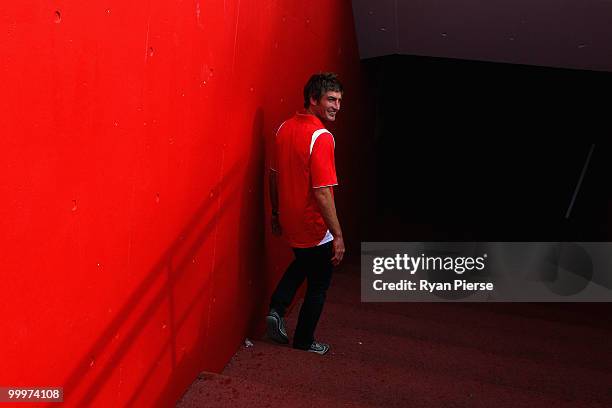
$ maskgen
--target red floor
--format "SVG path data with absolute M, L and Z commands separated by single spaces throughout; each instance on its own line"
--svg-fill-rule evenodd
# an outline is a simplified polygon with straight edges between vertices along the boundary
M 317 331 L 317 338 L 332 345 L 331 351 L 324 356 L 299 351 L 272 343 L 265 339 L 253 341 L 254 345 L 239 350 L 221 374 L 201 373 L 176 407 L 377 407 L 612 407 L 612 349 L 610 345 L 612 304 L 380 303 L 360 303 L 359 265 L 344 265 L 334 276 L 325 310 Z M 295 324 L 297 307 L 287 319 L 290 334 Z

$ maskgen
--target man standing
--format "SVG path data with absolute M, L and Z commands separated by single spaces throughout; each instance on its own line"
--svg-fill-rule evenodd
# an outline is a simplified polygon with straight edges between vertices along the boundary
M 334 73 L 322 73 L 311 76 L 304 89 L 304 109 L 282 124 L 278 130 L 275 138 L 270 171 L 270 194 L 272 206 L 272 230 L 275 235 L 284 235 L 293 250 L 295 258 L 282 277 L 271 298 L 270 311 L 266 318 L 269 337 L 280 343 L 289 343 L 283 319 L 286 310 L 303 281 L 307 278 L 307 290 L 299 315 L 293 342 L 293 348 L 324 354 L 330 349 L 329 345 L 315 341 L 314 333 L 322 312 L 327 290 L 331 282 L 332 268 L 341 262 L 345 251 L 343 236 L 337 216 L 332 188 L 337 184 L 334 154 L 335 141 L 331 133 L 323 126 L 323 122 L 334 122 L 341 103 L 343 88 Z

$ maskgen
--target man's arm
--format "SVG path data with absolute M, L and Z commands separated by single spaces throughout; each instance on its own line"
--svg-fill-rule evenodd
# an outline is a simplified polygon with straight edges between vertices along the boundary
M 345 249 L 342 232 L 336 211 L 334 199 L 332 193 L 332 187 L 322 187 L 318 188 L 314 188 L 314 196 L 326 224 L 331 233 L 334 237 L 333 244 L 334 255 L 332 258 L 332 264 L 336 266 L 342 261 Z
M 278 191 L 277 172 L 273 170 L 270 170 L 269 179 L 269 192 L 272 210 L 271 225 L 273 234 L 279 236 L 282 234 L 282 229 L 279 221 L 278 202 Z

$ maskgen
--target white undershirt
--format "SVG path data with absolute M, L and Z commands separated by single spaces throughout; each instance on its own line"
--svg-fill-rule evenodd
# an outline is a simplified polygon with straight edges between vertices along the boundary
M 327 230 L 326 234 L 323 238 L 322 241 L 316 246 L 320 246 L 329 242 L 333 240 L 334 238 L 332 234 L 331 234 L 329 230 Z

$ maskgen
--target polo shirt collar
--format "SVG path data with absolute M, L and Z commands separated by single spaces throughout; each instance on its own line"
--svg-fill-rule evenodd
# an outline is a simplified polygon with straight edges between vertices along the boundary
M 302 120 L 306 120 L 310 122 L 319 127 L 324 128 L 324 126 L 321 120 L 316 116 L 310 113 L 309 113 L 304 109 L 301 110 L 297 112 L 296 111 L 296 116 Z

